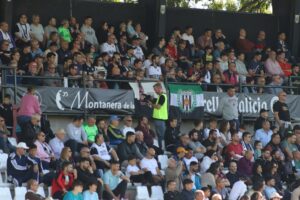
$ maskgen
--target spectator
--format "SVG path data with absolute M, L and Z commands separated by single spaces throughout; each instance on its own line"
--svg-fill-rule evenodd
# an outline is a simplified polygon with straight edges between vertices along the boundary
M 264 67 L 262 63 L 261 64 L 262 56 L 260 52 L 256 52 L 254 55 L 252 60 L 251 60 L 249 65 L 248 68 L 249 75 L 253 76 L 260 75 L 264 75 Z
M 284 76 L 284 73 L 281 68 L 277 60 L 276 59 L 276 53 L 275 51 L 271 51 L 269 54 L 269 56 L 265 63 L 266 74 L 267 73 L 269 75 L 277 75 Z
M 211 29 L 207 29 L 203 32 L 205 33 L 199 37 L 197 41 L 198 48 L 201 50 L 203 50 L 207 48 L 207 47 L 212 48 L 213 48 L 212 34 L 212 30 Z
M 155 149 L 150 147 L 147 152 L 147 153 L 146 157 L 143 158 L 140 163 L 141 169 L 145 171 L 149 171 L 151 172 L 154 184 L 158 184 L 163 183 L 164 179 L 164 177 L 158 167 L 158 163 L 155 159 L 154 157 L 155 155 Z
M 30 86 L 30 87 L 27 88 L 27 93 L 26 95 L 22 97 L 20 104 L 20 108 L 19 108 L 17 120 L 19 125 L 22 126 L 22 124 L 27 122 L 31 120 L 32 115 L 37 114 L 41 114 L 40 103 L 39 105 L 38 99 L 35 95 L 35 88 L 34 88 Z
M 160 39 L 159 37 L 159 42 L 157 46 L 153 48 L 152 53 L 157 56 L 160 57 L 162 56 L 164 51 L 165 45 L 166 43 L 165 38 L 161 37 Z
M 174 37 L 171 37 L 169 40 L 169 41 L 166 47 L 168 49 L 169 53 L 170 54 L 168 54 L 171 59 L 176 60 L 177 60 L 177 49 L 176 42 Z
M 135 133 L 136 137 L 136 141 L 135 143 L 137 146 L 142 155 L 145 156 L 147 152 L 148 148 L 148 147 L 144 141 L 144 139 L 143 132 L 139 131 L 136 131 Z M 159 147 L 154 148 L 156 149 Z M 151 146 L 154 147 L 154 146 L 155 145 Z
M 61 171 L 62 170 L 62 166 L 64 162 L 71 162 L 71 164 L 75 164 L 73 162 L 72 153 L 71 149 L 68 147 L 64 147 L 61 152 L 59 160 L 57 162 L 57 171 Z
M 220 168 L 220 164 L 219 162 L 216 162 L 212 163 L 208 170 L 207 169 L 206 173 L 202 174 L 201 179 L 201 183 L 202 187 L 206 187 L 211 186 L 209 187 L 215 188 L 216 186 L 216 179 L 218 172 L 219 174 Z
M 239 76 L 239 82 L 244 83 L 246 82 L 246 77 L 248 76 L 248 72 L 245 64 L 245 54 L 243 53 L 239 53 L 237 56 L 237 60 L 235 61 L 236 65 L 236 71 Z
M 186 179 L 184 180 L 183 181 L 183 188 L 184 188 L 181 193 L 180 196 L 181 199 L 190 200 L 194 200 L 193 184 L 194 184 L 192 180 L 190 179 Z
M 188 178 L 192 180 L 194 184 L 193 185 L 193 191 L 195 191 L 202 188 L 201 183 L 201 178 L 199 173 L 197 172 L 199 172 L 199 168 L 198 161 L 196 162 L 197 161 L 192 161 L 190 164 L 188 172 L 186 178 Z
M 43 81 L 43 85 L 53 87 L 60 87 L 61 85 L 61 80 L 60 80 L 58 72 L 56 72 L 57 69 L 55 65 L 53 64 L 49 64 L 47 68 L 47 70 L 44 74 L 45 77 L 49 77 L 50 78 Z
M 69 29 L 69 23 L 67 19 L 63 19 L 61 23 L 61 25 L 58 29 L 58 33 L 61 38 L 69 43 L 72 41 L 72 36 Z
M 83 190 L 83 183 L 77 180 L 75 180 L 72 186 L 73 189 L 65 194 L 63 200 L 83 200 L 82 192 Z
M 249 132 L 244 132 L 242 136 L 242 139 L 241 144 L 243 148 L 244 151 L 250 150 L 250 151 L 254 152 L 254 149 L 251 143 L 252 143 L 252 134 Z
M 268 114 L 269 110 L 264 109 L 263 107 L 260 111 L 260 115 L 256 120 L 254 126 L 254 131 L 255 131 L 262 128 L 262 124 L 266 119 L 267 121 L 269 116 Z
M 177 163 L 174 158 L 169 158 L 168 161 L 168 166 L 165 171 L 165 174 L 166 182 L 172 181 L 176 183 L 176 185 L 175 187 L 177 191 L 181 191 L 182 189 L 182 178 L 183 162 L 180 160 L 179 159 Z
M 110 122 L 109 126 L 108 127 L 107 134 L 109 138 L 110 144 L 111 145 L 117 145 L 121 143 L 125 140 L 125 136 L 123 134 L 119 128 L 118 130 L 119 122 L 120 118 L 118 116 L 114 115 L 112 115 L 109 120 Z
M 278 32 L 278 40 L 276 46 L 276 51 L 283 51 L 287 56 L 288 59 L 291 55 L 289 48 L 286 41 L 286 34 L 284 32 L 280 32 L 279 34 Z
M 189 26 L 188 25 L 185 29 L 185 33 L 183 33 L 181 38 L 184 40 L 189 42 L 189 45 L 193 46 L 195 44 L 193 34 L 192 36 L 193 32 L 193 27 Z
M 282 149 L 285 154 L 286 155 L 288 160 L 292 160 L 294 159 L 293 152 L 294 152 L 298 151 L 297 147 L 295 143 L 296 143 L 296 135 L 292 134 L 288 134 L 286 137 L 286 139 L 282 142 L 281 147 L 282 145 Z
M 218 150 L 219 140 L 218 136 L 217 138 L 217 134 L 216 130 L 212 129 L 209 131 L 209 135 L 207 139 L 202 142 L 204 143 L 202 143 L 206 148 L 207 151 L 211 150 L 216 151 Z
M 1 105 L 0 103 L 0 115 L 3 119 L 5 123 L 7 129 L 11 132 L 12 132 L 13 124 L 13 106 L 11 102 L 11 96 L 9 94 L 5 94 L 3 100 Z
M 269 94 L 271 94 L 275 95 L 283 91 L 283 89 L 281 87 L 283 82 L 280 76 L 278 75 L 273 75 L 272 78 L 272 82 L 268 85 L 270 86 L 269 90 Z
M 243 156 L 245 152 L 244 153 L 243 147 L 240 142 L 239 135 L 238 137 L 238 132 L 234 131 L 231 135 L 231 140 L 232 142 L 226 147 L 227 157 L 228 160 L 234 159 L 235 160 L 240 160 Z
M 141 131 L 143 132 L 144 140 L 148 147 L 153 145 L 154 140 L 155 136 L 155 134 L 150 128 L 150 126 L 148 118 L 145 116 L 143 116 L 139 118 L 139 122 L 137 128 L 136 126 L 135 131 Z
M 204 157 L 204 153 L 206 152 L 206 148 L 201 144 L 199 140 L 198 133 L 196 132 L 191 132 L 189 133 L 190 141 L 188 145 L 195 153 L 195 157 L 200 160 L 201 159 Z
M 239 76 L 236 68 L 236 64 L 234 62 L 230 62 L 228 66 L 228 70 L 225 70 L 223 73 L 223 74 L 225 78 L 224 82 L 227 84 L 233 85 L 237 85 L 239 82 Z
M 99 197 L 96 191 L 97 191 L 98 188 L 97 187 L 98 183 L 95 181 L 91 182 L 89 182 L 88 185 L 88 189 L 83 192 L 83 200 L 98 200 L 99 198 Z
M 221 136 L 220 135 L 219 129 L 217 127 L 217 119 L 213 117 L 212 116 L 209 120 L 209 127 L 204 129 L 204 134 L 202 140 L 207 139 L 209 136 L 210 131 L 213 130 L 217 133 L 217 137 Z
M 124 126 L 122 130 L 124 137 L 126 137 L 127 132 L 132 131 L 130 132 L 135 132 L 135 130 L 132 126 L 133 120 L 131 116 L 125 116 L 124 119 Z
M 96 165 L 98 169 L 104 169 L 110 167 L 110 163 L 109 163 L 112 159 L 112 158 L 117 161 L 119 161 L 118 155 L 117 155 L 116 151 L 107 144 L 104 142 L 104 138 L 102 134 L 98 134 L 95 138 L 95 143 L 92 144 L 91 149 L 91 154 L 93 157 L 95 161 Z
M 195 193 L 195 200 L 204 200 L 205 196 L 204 192 L 201 190 L 196 190 Z
M 97 48 L 99 44 L 98 45 L 98 41 L 96 37 L 95 31 L 92 27 L 91 25 L 92 25 L 93 20 L 91 16 L 86 16 L 88 17 L 85 17 L 84 23 L 81 28 L 81 32 L 84 34 L 87 41 Z
M 136 183 L 134 182 L 145 184 L 151 184 L 152 182 L 152 175 L 150 171 L 146 171 L 146 172 L 140 169 L 137 165 L 137 160 L 135 156 L 129 156 L 128 161 L 128 165 L 126 169 L 126 176 L 129 177 L 132 183 Z
M 9 142 L 8 138 L 10 135 L 11 134 L 7 128 L 5 124 L 5 119 L 0 114 L 0 150 L 1 150 L 5 153 L 9 153 L 15 150 L 14 146 Z
M 210 167 L 212 163 L 216 162 L 218 159 L 216 152 L 213 150 L 208 150 L 205 154 L 205 155 L 200 165 L 200 171 L 202 174 L 206 172 Z
M 247 185 L 244 183 L 247 181 L 247 177 L 241 176 L 239 180 L 235 183 L 234 184 L 231 190 L 229 195 L 228 200 L 235 200 L 239 199 L 242 200 L 243 194 L 244 196 L 247 191 Z
M 96 120 L 94 116 L 89 116 L 87 120 L 87 124 L 86 122 L 83 126 L 83 128 L 87 135 L 87 139 L 89 143 L 91 143 L 95 142 L 95 137 L 98 133 L 98 129 L 96 125 Z
M 277 60 L 281 68 L 284 73 L 285 77 L 287 77 L 291 76 L 292 70 L 292 65 L 287 62 L 288 61 L 285 56 L 285 53 L 283 52 L 277 52 Z
M 155 55 L 153 55 L 151 59 L 152 60 L 152 64 L 153 65 L 149 66 L 148 70 L 148 74 L 149 78 L 158 80 L 162 80 L 162 71 L 160 66 L 159 65 L 159 56 Z
M 165 132 L 164 138 L 165 142 L 165 146 L 166 150 L 171 152 L 175 152 L 175 149 L 178 142 L 178 138 L 180 133 L 179 131 L 180 131 L 177 124 L 177 119 L 173 118 L 170 118 L 169 121 L 168 125 Z
M 257 130 L 255 133 L 255 140 L 258 140 L 262 142 L 263 147 L 265 147 L 271 140 L 272 135 L 273 133 L 271 129 L 270 131 L 270 122 L 267 120 L 266 120 L 262 122 L 262 128 Z
M 185 165 L 187 172 L 190 168 L 190 163 L 193 162 L 197 162 L 198 164 L 198 162 L 197 158 L 193 156 L 193 150 L 189 148 L 188 148 L 184 158 L 183 157 L 183 161 Z
M 225 183 L 223 178 L 220 177 L 216 179 L 216 185 L 215 189 L 213 189 L 212 193 L 215 194 L 219 194 L 222 198 L 220 199 L 228 199 L 229 195 L 229 191 L 228 190 L 225 186 Z
M 218 46 L 216 45 L 218 42 L 222 42 L 226 45 L 225 46 L 227 50 L 229 48 L 229 44 L 227 40 L 225 35 L 223 33 L 221 29 L 216 29 L 213 36 L 212 37 L 214 47 Z
M 243 28 L 241 28 L 239 32 L 239 37 L 236 42 L 236 47 L 239 53 L 240 52 L 245 53 L 246 55 L 252 52 L 252 51 L 255 47 L 255 44 L 249 40 L 247 39 L 246 38 L 247 34 L 245 29 Z
M 46 39 L 49 39 L 50 38 L 50 34 L 53 32 L 59 33 L 58 32 L 58 31 L 56 27 L 56 18 L 54 17 L 50 17 L 48 21 L 48 25 L 44 27 L 44 31 L 45 33 Z
M 232 188 L 234 184 L 238 181 L 239 181 L 239 180 L 241 176 L 237 170 L 237 162 L 235 160 L 231 160 L 229 163 L 229 171 L 226 175 L 226 178 L 229 180 L 230 184 L 230 188 Z
M 43 44 L 45 41 L 45 33 L 43 27 L 40 23 L 40 16 L 35 14 L 32 17 L 32 25 L 31 23 L 30 28 L 31 34 L 33 39 L 36 39 L 39 43 Z
M 49 198 L 44 198 L 44 197 L 37 193 L 39 185 L 37 181 L 33 179 L 30 179 L 27 183 L 27 191 L 25 195 L 25 199 L 36 200 L 49 200 Z
M 8 41 L 9 45 L 8 46 L 9 50 L 11 50 L 15 48 L 16 47 L 15 42 L 10 32 L 9 31 L 9 26 L 7 22 L 1 22 L 0 25 L 0 42 L 4 40 L 7 41 Z
M 265 181 L 266 185 L 264 190 L 267 200 L 271 200 L 271 196 L 273 193 L 277 193 L 277 192 L 275 188 L 275 181 L 274 177 L 269 176 L 265 178 Z
M 119 162 L 115 161 L 112 161 L 111 164 L 110 170 L 106 171 L 103 178 L 104 183 L 104 187 L 103 198 L 106 199 L 110 200 L 115 199 L 120 199 L 125 197 L 125 193 L 127 188 L 127 183 L 130 182 L 129 178 L 123 175 L 123 174 L 119 169 L 120 165 Z M 120 177 L 122 181 L 120 183 L 119 181 Z
M 25 155 L 27 149 L 28 149 L 27 145 L 23 142 L 20 142 L 16 147 L 16 151 L 10 154 L 7 160 L 7 169 L 8 181 L 13 183 L 15 187 L 18 187 L 27 182 L 28 180 L 33 179 L 37 180 L 38 166 L 32 167 L 34 168 L 29 168 L 27 164 L 27 159 Z
M 143 32 L 142 31 L 141 24 L 139 23 L 138 22 L 135 26 L 135 35 L 139 38 L 141 39 L 141 45 L 143 49 L 147 50 L 148 48 L 147 49 L 147 44 L 148 36 Z
M 263 52 L 266 48 L 266 42 L 265 40 L 266 36 L 265 31 L 261 30 L 258 33 L 256 42 L 255 43 L 255 50 L 258 52 Z
M 248 150 L 247 152 L 246 150 L 244 157 L 241 158 L 238 162 L 238 172 L 242 175 L 247 176 L 251 176 L 252 172 L 253 165 L 252 161 L 253 157 L 253 152 Z
M 41 132 L 40 131 L 37 135 L 37 139 L 34 143 L 37 147 L 37 154 L 36 156 L 41 159 L 43 169 L 48 170 L 51 168 L 49 167 L 55 168 L 52 166 L 55 166 L 55 160 L 56 160 L 52 149 L 49 145 L 49 144 L 45 142 L 45 137 L 46 137 L 45 133 Z
M 173 200 L 180 200 L 180 194 L 176 188 L 177 186 L 175 181 L 174 180 L 171 180 L 167 181 L 167 190 L 164 194 L 164 199 Z
M 79 152 L 82 146 L 88 145 L 87 138 L 87 136 L 82 126 L 83 120 L 84 119 L 80 116 L 77 116 L 73 118 L 73 122 L 72 122 L 67 125 L 66 131 L 67 135 L 65 145 L 71 148 L 72 152 Z
M 286 101 L 287 95 L 286 93 L 282 91 L 283 92 L 278 93 L 278 101 L 273 104 L 274 117 L 277 125 L 279 126 L 279 132 L 281 136 L 284 136 L 286 130 L 291 127 L 291 120 L 289 110 L 287 104 L 285 103 Z
M 17 46 L 23 47 L 24 45 L 25 44 L 29 42 L 32 38 L 32 34 L 30 30 L 30 26 L 27 21 L 27 16 L 24 14 L 20 14 L 18 20 L 19 20 L 16 24 L 15 28 L 15 32 L 16 42 Z
M 75 178 L 76 180 L 77 176 L 75 176 L 73 166 L 71 162 L 64 162 L 62 165 L 62 169 L 59 173 L 57 177 L 58 178 L 53 179 L 52 184 L 52 196 L 53 198 L 62 199 L 62 198 L 68 191 L 72 186 Z
M 27 122 L 22 124 L 21 127 L 21 131 L 22 131 L 20 135 L 18 136 L 19 140 L 25 142 L 26 144 L 30 144 L 34 142 L 34 140 L 39 132 L 40 132 L 41 128 L 40 127 L 40 121 L 41 117 L 39 114 L 35 114 L 31 116 L 31 120 Z
M 66 134 L 64 130 L 65 129 L 58 129 L 55 134 L 55 138 L 51 139 L 49 142 L 49 144 L 53 151 L 54 155 L 56 159 L 59 159 L 61 154 L 64 147 L 64 142 L 65 134 Z

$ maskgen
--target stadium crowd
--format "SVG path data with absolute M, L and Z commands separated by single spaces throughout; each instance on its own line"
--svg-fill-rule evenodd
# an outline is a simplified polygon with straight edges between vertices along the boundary
M 134 128 L 132 116 L 127 116 L 122 119 L 115 115 L 111 115 L 108 120 L 89 116 L 85 122 L 82 116 L 76 116 L 67 126 L 53 132 L 50 125 L 42 116 L 42 112 L 33 87 L 29 86 L 26 95 L 22 97 L 17 114 L 17 121 L 21 131 L 17 135 L 18 144 L 14 147 L 7 138 L 11 136 L 14 117 L 10 95 L 5 95 L 0 106 L 0 149 L 9 155 L 7 162 L 8 181 L 18 187 L 27 182 L 26 200 L 44 199 L 37 192 L 37 185 L 42 183 L 51 187 L 51 196 L 55 199 L 71 200 L 126 199 L 127 187 L 131 184 L 140 183 L 148 188 L 151 194 L 151 186 L 158 185 L 164 190 L 164 200 L 180 199 L 193 200 L 259 200 L 300 199 L 300 184 L 298 180 L 300 168 L 300 126 L 296 125 L 292 127 L 289 109 L 286 103 L 286 92 L 282 90 L 281 85 L 289 84 L 289 76 L 299 76 L 299 68 L 287 45 L 285 33 L 279 33 L 276 44 L 266 44 L 264 31 L 258 31 L 257 40 L 253 42 L 247 39 L 246 29 L 241 28 L 236 43 L 229 42 L 220 28 L 214 31 L 208 29 L 195 41 L 192 27 L 186 27 L 183 31 L 176 27 L 168 39 L 160 38 L 156 46 L 151 50 L 147 45 L 148 36 L 142 30 L 141 24 L 130 21 L 120 23 L 117 29 L 105 21 L 95 32 L 92 17 L 86 17 L 81 27 L 77 22 L 76 18 L 64 19 L 58 28 L 55 17 L 50 18 L 46 26 L 41 25 L 39 15 L 33 15 L 30 25 L 25 14 L 21 14 L 12 34 L 6 22 L 0 23 L 0 62 L 12 68 L 4 73 L 11 75 L 16 71 L 18 75 L 18 84 L 41 86 L 63 86 L 60 77 L 68 77 L 68 87 L 93 87 L 109 89 L 129 89 L 126 84 L 112 80 L 130 80 L 140 82 L 147 79 L 157 81 L 201 83 L 206 91 L 227 92 L 227 96 L 222 98 L 218 112 L 223 117 L 220 124 L 212 117 L 207 124 L 200 120 L 195 120 L 193 128 L 188 132 L 182 132 L 178 120 L 168 117 L 167 98 L 159 82 L 153 86 L 159 98 L 148 103 L 154 110 L 152 120 L 144 116 L 138 119 L 138 125 Z M 242 88 L 244 93 L 268 93 L 278 95 L 279 100 L 273 105 L 275 123 L 268 116 L 269 110 L 261 109 L 253 130 L 247 132 L 244 124 L 240 124 L 237 106 L 236 85 L 241 82 L 250 85 L 260 85 Z M 165 168 L 162 167 L 162 160 L 158 159 L 160 155 L 168 155 Z M 41 76 L 59 78 L 57 79 L 40 79 Z M 276 86 L 267 90 L 264 85 Z M 150 126 L 153 119 L 155 131 Z M 231 85 L 224 88 L 221 83 Z

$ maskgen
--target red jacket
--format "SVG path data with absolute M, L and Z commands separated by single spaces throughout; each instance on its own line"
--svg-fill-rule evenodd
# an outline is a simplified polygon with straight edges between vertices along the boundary
M 71 189 L 74 179 L 74 174 L 72 173 L 67 174 L 69 175 L 69 182 L 66 186 L 65 181 L 65 176 L 62 170 L 56 179 L 53 179 L 52 184 L 52 194 L 53 196 L 56 192 L 63 191 L 63 189 L 69 190 L 70 189 Z
M 234 152 L 234 154 L 237 154 L 242 156 L 243 150 L 243 148 L 241 144 L 240 143 L 236 144 L 230 143 L 227 147 L 227 154 L 229 161 L 232 157 L 232 152 Z

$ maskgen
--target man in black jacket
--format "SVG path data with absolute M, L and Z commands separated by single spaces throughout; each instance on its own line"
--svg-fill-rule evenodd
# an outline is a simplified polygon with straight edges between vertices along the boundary
M 193 189 L 193 184 L 194 184 L 192 180 L 190 179 L 185 179 L 183 182 L 183 186 L 184 188 L 181 193 L 180 196 L 181 198 L 179 199 L 190 200 L 194 200 L 194 193 L 192 189 Z
M 97 176 L 98 175 L 94 172 L 92 167 L 88 158 L 81 158 L 79 166 L 77 169 L 78 178 L 77 179 L 84 183 L 84 190 L 90 189 L 88 188 L 89 184 L 93 182 L 97 182 L 97 192 L 99 196 L 100 199 L 101 197 L 101 188 L 103 184 L 103 182 L 101 178 Z
M 19 136 L 19 141 L 25 142 L 28 145 L 34 142 L 34 140 L 39 132 L 41 131 L 39 124 L 41 118 L 39 114 L 34 114 L 31 118 L 31 120 L 21 125 L 21 133 Z
M 164 195 L 164 199 L 169 200 L 180 200 L 180 194 L 177 190 L 176 192 L 176 182 L 173 180 L 169 180 L 167 183 L 167 191 Z
M 1 116 L 5 119 L 5 123 L 8 130 L 12 133 L 13 123 L 13 107 L 11 103 L 11 96 L 8 94 L 7 93 L 4 97 L 2 104 L 0 104 L 0 116 Z
M 178 142 L 178 137 L 180 132 L 178 127 L 177 124 L 177 119 L 173 118 L 174 119 L 169 119 L 169 123 L 166 130 L 165 135 L 164 137 L 166 150 L 174 153 L 176 151 L 176 147 Z

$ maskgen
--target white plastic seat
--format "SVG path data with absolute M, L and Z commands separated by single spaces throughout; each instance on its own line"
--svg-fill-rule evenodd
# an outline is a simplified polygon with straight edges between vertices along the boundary
M 48 196 L 52 197 L 50 196 L 52 196 L 52 187 L 50 185 L 48 188 Z
M 7 187 L 0 187 L 0 199 L 3 200 L 12 200 L 12 196 L 9 188 Z
M 46 197 L 45 192 L 43 187 L 39 186 L 37 192 L 37 194 L 41 195 L 42 197 Z
M 164 196 L 163 191 L 161 187 L 162 186 L 152 186 L 151 189 L 151 194 L 152 192 L 151 196 L 151 200 L 164 200 Z
M 168 167 L 168 156 L 166 155 L 158 155 L 158 160 L 161 166 L 161 169 L 164 170 Z
M 26 187 L 16 187 L 15 190 L 15 196 L 14 200 L 25 200 L 25 195 L 27 191 Z
M 8 154 L 4 153 L 0 153 L 0 171 L 6 171 L 7 167 L 7 164 Z
M 136 200 L 148 200 L 150 199 L 147 187 L 145 186 L 138 186 L 137 189 L 137 193 Z

